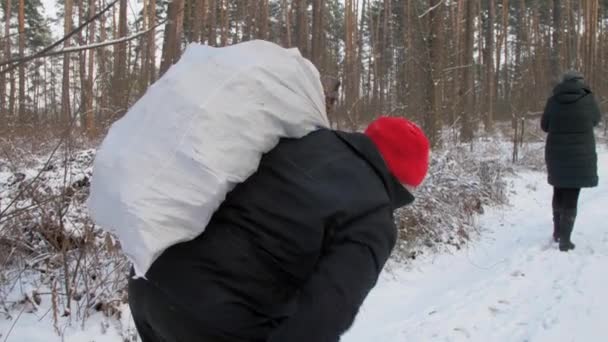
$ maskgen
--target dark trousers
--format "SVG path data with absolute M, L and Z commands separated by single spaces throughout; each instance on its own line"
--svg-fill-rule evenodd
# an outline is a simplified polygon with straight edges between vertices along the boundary
M 580 188 L 559 188 L 555 187 L 553 195 L 553 212 L 562 212 L 565 210 L 576 210 L 577 208 L 578 200 L 580 192 Z
M 142 342 L 230 342 L 230 340 L 210 335 L 195 319 L 190 313 L 184 311 L 176 304 L 171 301 L 169 297 L 155 286 L 144 279 L 133 279 L 131 275 L 129 282 L 129 304 L 136 327 Z
M 552 206 L 553 208 L 553 215 L 554 225 L 553 238 L 555 241 L 559 241 L 565 247 L 569 246 L 570 244 L 571 235 L 577 213 L 578 200 L 580 192 L 580 188 L 556 188 L 554 190 Z

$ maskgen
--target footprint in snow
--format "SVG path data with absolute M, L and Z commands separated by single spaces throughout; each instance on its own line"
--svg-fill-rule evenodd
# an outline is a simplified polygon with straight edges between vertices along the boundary
M 511 273 L 512 278 L 513 277 L 525 277 L 525 275 L 522 271 L 518 270 L 516 270 Z
M 461 333 L 465 335 L 467 337 L 465 338 L 470 338 L 470 334 L 466 329 L 462 328 L 461 328 L 457 327 L 459 328 L 454 328 L 453 330 Z

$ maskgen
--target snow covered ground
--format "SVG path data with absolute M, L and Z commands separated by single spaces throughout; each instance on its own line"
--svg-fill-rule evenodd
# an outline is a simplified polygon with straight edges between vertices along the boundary
M 465 341 L 506 341 L 510 342 L 537 341 L 605 341 L 608 331 L 604 312 L 608 304 L 608 293 L 605 289 L 608 279 L 608 183 L 608 150 L 604 149 L 599 155 L 600 187 L 583 190 L 573 238 L 578 247 L 570 253 L 561 253 L 551 241 L 551 189 L 546 183 L 544 174 L 529 171 L 521 172 L 511 179 L 511 206 L 487 210 L 479 222 L 483 230 L 479 239 L 460 251 L 417 258 L 408 268 L 393 265 L 367 299 L 353 327 L 343 338 L 342 342 Z M 101 342 L 136 341 L 128 309 L 124 304 L 121 321 L 109 320 L 98 314 L 88 319 L 84 330 L 77 320 L 69 327 L 61 319 L 58 328 L 64 336 L 60 337 L 55 333 L 49 307 L 40 307 L 34 312 L 25 304 L 21 312 L 12 312 L 9 319 L 0 306 L 0 342 L 30 341 Z
M 552 224 L 550 203 L 552 190 L 546 183 L 544 174 L 529 172 L 521 173 L 513 180 L 512 207 L 491 210 L 481 218 L 480 224 L 486 231 L 476 243 L 452 255 L 444 254 L 417 261 L 408 269 L 395 270 L 393 275 L 384 277 L 368 298 L 353 327 L 341 341 L 346 342 L 380 341 L 385 342 L 424 341 L 507 341 L 511 342 L 536 341 L 607 341 L 608 327 L 605 311 L 608 306 L 608 271 L 608 153 L 604 149 L 599 158 L 600 187 L 582 190 L 578 217 L 572 237 L 578 248 L 569 253 L 561 253 L 551 241 Z

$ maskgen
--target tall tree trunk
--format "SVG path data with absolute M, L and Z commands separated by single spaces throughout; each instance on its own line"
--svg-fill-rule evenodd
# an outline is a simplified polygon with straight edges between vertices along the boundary
M 228 37 L 230 28 L 229 24 L 230 24 L 229 18 L 230 19 L 229 13 L 228 8 L 229 10 L 229 4 L 227 0 L 222 0 L 220 1 L 221 7 L 221 42 L 221 46 L 227 46 L 228 44 Z
M 508 34 L 507 19 L 509 3 L 509 0 L 502 0 L 502 23 L 501 27 L 500 34 L 497 39 L 495 60 L 496 60 L 495 74 L 494 93 L 494 97 L 497 101 L 499 93 L 499 87 L 501 71 L 501 66 L 504 62 L 505 70 L 507 67 L 507 60 L 502 61 L 502 49 L 507 50 L 507 43 L 506 38 Z M 503 98 L 505 94 L 503 91 Z
M 260 0 L 260 8 L 258 20 L 258 39 L 267 40 L 269 39 L 269 0 Z
M 297 31 L 297 46 L 301 52 L 303 56 L 308 57 L 310 56 L 309 43 L 308 11 L 307 0 L 295 0 L 297 3 L 296 13 L 297 25 L 296 27 Z
M 429 0 L 428 4 L 430 8 L 436 8 L 428 13 L 428 28 L 429 28 L 426 48 L 428 52 L 427 65 L 426 90 L 427 94 L 426 105 L 426 113 L 424 123 L 425 130 L 432 145 L 436 145 L 438 141 L 438 135 L 441 124 L 441 118 L 440 113 L 441 109 L 440 86 L 442 70 L 441 64 L 442 48 L 442 33 L 441 26 L 443 21 L 442 6 L 439 4 L 442 0 Z
M 156 81 L 156 53 L 155 30 L 151 30 L 147 35 L 147 41 L 148 55 L 147 53 L 148 65 L 149 83 L 151 84 Z M 157 23 L 156 16 L 156 0 L 149 0 L 148 13 L 148 21 L 150 28 L 155 27 Z
M 160 71 L 161 75 L 165 73 L 171 65 L 173 65 L 178 59 L 181 52 L 181 45 L 180 41 L 181 37 L 181 31 L 180 27 L 183 23 L 182 15 L 183 13 L 182 9 L 184 4 L 184 0 L 175 0 L 170 2 L 168 6 L 167 15 L 169 19 L 165 27 L 165 34 L 164 38 Z
M 313 14 L 312 33 L 311 56 L 311 60 L 319 69 L 321 66 L 322 42 L 324 31 L 323 27 L 324 23 L 323 17 L 325 13 L 324 8 L 324 0 L 313 0 Z
M 289 6 L 287 0 L 281 0 L 283 14 L 283 18 L 285 27 L 285 30 L 284 45 L 289 48 L 292 46 L 291 28 L 290 15 L 290 11 Z
M 574 68 L 582 71 L 584 62 L 584 55 L 581 51 L 581 49 L 584 44 L 581 44 L 581 38 L 579 33 L 581 32 L 581 24 L 583 16 L 581 14 L 583 10 L 582 6 L 580 1 L 573 1 L 577 4 L 576 7 L 576 15 L 574 16 L 575 20 L 575 27 L 574 32 L 576 33 L 574 36 L 574 44 L 573 42 L 574 47 L 573 51 L 575 51 L 574 61 Z
M 86 84 L 86 95 L 84 112 L 86 117 L 85 126 L 88 137 L 92 137 L 96 136 L 95 113 L 93 106 L 94 102 L 94 76 L 95 58 L 95 54 L 93 50 L 90 50 L 88 58 L 88 76 Z M 94 21 L 89 24 L 89 42 L 92 43 L 96 42 L 95 33 L 96 26 Z M 89 19 L 96 14 L 96 0 L 89 0 Z
M 598 0 L 588 0 L 585 2 L 586 6 L 586 18 L 585 16 L 586 28 L 585 32 L 586 38 L 586 58 L 585 69 L 586 79 L 593 89 L 597 80 L 596 73 L 597 68 L 596 63 L 597 30 L 598 14 Z
M 384 0 L 383 5 L 382 24 L 379 54 L 380 60 L 380 68 L 379 66 L 380 73 L 378 81 L 381 107 L 383 112 L 388 109 L 388 77 L 388 73 L 391 62 L 392 52 L 389 45 L 390 31 L 391 5 L 391 0 Z
M 9 60 L 11 57 L 11 49 L 10 28 L 11 6 L 12 0 L 6 0 L 6 4 L 4 16 L 5 22 L 5 29 L 2 50 L 4 59 Z M 6 99 L 7 83 L 6 79 L 7 73 L 2 71 L 0 74 L 0 122 L 5 123 L 6 117 Z
M 454 80 L 452 92 L 452 98 L 455 100 L 452 108 L 452 117 L 450 125 L 454 125 L 460 121 L 460 117 L 464 111 L 464 106 L 465 107 L 463 94 L 464 94 L 466 85 L 462 82 L 464 73 L 466 66 L 464 61 L 463 44 L 463 33 L 462 24 L 464 17 L 465 0 L 458 0 L 454 22 L 455 57 L 456 63 L 455 62 L 456 68 L 453 73 L 452 77 Z
M 19 74 L 19 118 L 21 122 L 25 122 L 26 111 L 25 94 L 26 81 L 25 76 L 25 63 L 20 63 L 18 72 Z M 25 45 L 25 13 L 24 15 L 25 8 L 25 4 L 24 0 L 19 0 L 18 26 L 19 38 L 19 57 L 22 58 L 24 57 Z
M 203 0 L 194 0 L 194 11 L 193 15 L 191 40 L 189 41 L 201 42 L 201 33 L 203 22 Z
M 584 8 L 583 17 L 584 23 L 584 27 L 583 40 L 584 44 L 583 49 L 583 72 L 586 74 L 587 82 L 591 81 L 591 76 L 590 71 L 592 70 L 591 55 L 591 17 L 591 4 L 593 0 L 582 1 Z
M 44 120 L 48 120 L 48 109 L 49 107 L 48 96 L 50 92 L 48 90 L 48 83 L 51 83 L 46 80 L 49 80 L 47 63 L 43 63 L 43 69 L 44 81 L 42 89 L 44 107 Z
M 510 7 L 509 0 L 504 0 L 502 17 L 504 34 L 503 35 L 504 57 L 503 80 L 503 85 L 504 89 L 503 94 L 503 99 L 509 104 L 511 97 L 510 85 L 509 58 L 508 34 L 509 36 L 509 9 Z
M 176 16 L 175 35 L 174 48 L 173 46 L 174 52 L 174 59 L 173 63 L 177 62 L 181 56 L 182 50 L 181 51 L 182 46 L 182 42 L 184 37 L 184 11 L 186 3 L 185 0 L 173 0 L 178 3 Z
M 399 81 L 402 87 L 402 91 L 398 94 L 403 97 L 404 115 L 411 115 L 408 103 L 410 102 L 410 89 L 408 80 L 411 73 L 411 61 L 410 54 L 412 51 L 410 35 L 410 22 L 411 0 L 407 0 L 403 5 L 401 23 L 403 29 L 402 36 L 402 43 L 404 47 L 404 60 L 401 66 L 403 68 L 402 75 Z
M 206 33 L 208 30 L 207 26 L 208 18 L 208 9 L 209 1 L 207 0 L 200 0 L 201 2 L 201 10 L 200 17 L 201 25 L 199 35 L 199 41 L 202 43 L 206 42 L 207 38 L 207 34 Z
M 106 54 L 107 50 L 103 47 L 97 49 L 98 59 L 98 67 L 101 83 L 98 102 L 100 118 L 105 118 L 108 112 L 109 102 L 108 90 L 110 87 L 110 82 L 109 71 L 107 65 L 107 61 Z M 105 42 L 107 39 L 107 33 L 108 29 L 106 25 L 107 16 L 105 14 L 100 17 L 100 42 Z M 105 0 L 99 0 L 99 7 L 101 8 L 105 6 Z
M 464 76 L 464 82 L 465 86 L 463 90 L 463 94 L 465 101 L 464 111 L 461 114 L 461 138 L 467 142 L 471 141 L 473 137 L 473 126 L 471 119 L 473 113 L 475 109 L 474 96 L 474 76 L 473 72 L 474 38 L 474 21 L 475 19 L 474 2 L 469 0 L 470 1 L 466 1 L 465 8 L 466 17 L 465 24 L 464 62 L 465 63 Z
M 494 77 L 495 73 L 494 64 L 494 41 L 495 7 L 495 0 L 488 0 L 488 10 L 485 49 L 484 63 L 486 68 L 485 72 L 486 76 L 485 89 L 485 99 L 486 103 L 484 117 L 484 127 L 486 132 L 490 132 L 492 129 L 494 117 L 494 104 L 495 88 L 494 90 L 495 82 Z
M 565 68 L 569 69 L 573 68 L 573 60 L 572 55 L 574 31 L 574 24 L 573 17 L 571 0 L 565 0 L 565 11 L 564 16 L 566 23 L 567 34 L 565 37 L 565 44 L 563 44 L 563 49 L 565 52 L 565 57 L 566 59 L 565 64 Z
M 86 119 L 87 113 L 86 109 L 87 95 L 87 70 L 86 65 L 87 51 L 80 51 L 78 54 L 79 60 L 78 69 L 79 73 L 80 89 L 80 108 L 79 117 L 82 127 L 86 129 Z M 85 19 L 84 14 L 84 4 L 85 0 L 77 0 L 78 12 L 78 26 L 82 25 Z M 78 34 L 78 45 L 87 45 L 83 32 L 85 30 L 81 30 Z
M 143 94 L 147 88 L 150 77 L 149 74 L 149 48 L 147 47 L 148 39 L 147 35 L 139 37 L 140 44 L 139 48 L 141 52 L 140 57 L 141 72 L 138 78 L 139 94 Z M 152 25 L 149 20 L 149 0 L 143 0 L 142 19 L 142 24 L 141 29 L 146 30 L 151 29 Z
M 69 121 L 71 117 L 70 90 L 70 54 L 64 54 L 63 61 L 62 93 L 62 120 Z M 72 0 L 65 0 L 64 25 L 64 35 L 66 35 L 71 31 L 72 25 L 72 11 L 73 5 Z M 70 41 L 68 38 L 64 43 L 64 48 L 68 48 L 70 45 Z
M 560 62 L 561 40 L 561 33 L 563 29 L 561 23 L 561 0 L 553 0 L 553 24 L 551 56 L 551 71 L 553 82 L 557 83 L 560 73 Z
M 516 4 L 517 15 L 516 28 L 515 63 L 515 68 L 511 85 L 512 91 L 514 95 L 511 99 L 511 105 L 515 111 L 511 113 L 512 121 L 512 127 L 517 129 L 521 113 L 528 111 L 529 99 L 524 88 L 527 84 L 525 80 L 528 73 L 534 71 L 528 69 L 531 62 L 529 58 L 525 58 L 526 47 L 531 49 L 528 28 L 529 26 L 527 22 L 528 18 L 527 8 L 525 0 L 519 0 Z
M 257 35 L 255 24 L 256 20 L 258 7 L 255 0 L 243 0 L 244 2 L 243 6 L 245 7 L 244 11 L 246 12 L 245 14 L 244 33 L 243 40 L 250 40 Z
M 359 93 L 357 68 L 356 64 L 357 60 L 356 53 L 356 43 L 355 45 L 356 35 L 355 27 L 357 24 L 357 18 L 353 2 L 353 0 L 346 0 L 345 5 L 345 28 L 346 32 L 345 43 L 345 70 L 343 78 L 344 78 L 345 90 L 345 98 L 344 103 L 346 116 L 349 120 L 352 128 L 356 128 L 358 124 L 359 114 L 358 108 L 359 98 Z
M 115 54 L 114 58 L 115 62 L 113 77 L 113 102 L 112 100 L 113 114 L 115 117 L 119 117 L 126 112 L 128 101 L 127 53 L 127 42 L 121 42 L 116 45 Z M 122 38 L 127 36 L 127 0 L 120 0 L 119 12 L 118 33 L 116 38 Z
M 217 22 L 216 18 L 217 16 L 217 2 L 223 0 L 209 0 L 210 5 L 209 16 L 209 44 L 212 46 L 217 46 L 217 34 L 216 36 Z

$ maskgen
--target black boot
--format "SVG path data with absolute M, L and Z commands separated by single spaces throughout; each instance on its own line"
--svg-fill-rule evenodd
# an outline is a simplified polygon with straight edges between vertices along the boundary
M 576 216 L 576 209 L 567 209 L 562 212 L 560 219 L 559 233 L 559 249 L 564 252 L 575 249 L 575 245 L 571 241 L 571 236 Z
M 560 232 L 560 218 L 561 214 L 559 210 L 554 210 L 553 213 L 553 221 L 554 225 L 553 234 L 553 238 L 554 242 L 559 242 Z

